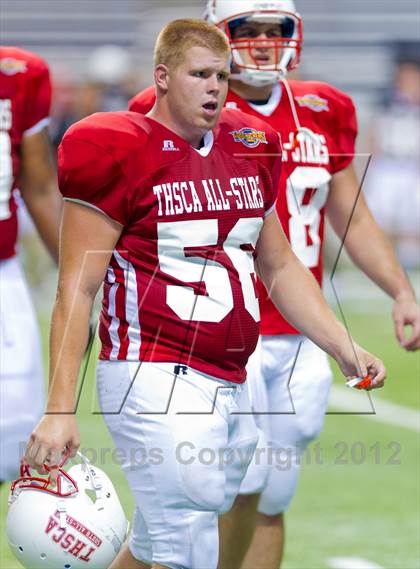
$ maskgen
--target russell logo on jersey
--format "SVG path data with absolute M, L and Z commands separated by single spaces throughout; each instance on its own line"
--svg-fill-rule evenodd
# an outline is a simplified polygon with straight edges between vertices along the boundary
M 162 151 L 179 151 L 179 147 L 175 147 L 174 142 L 171 140 L 164 140 L 163 142 Z

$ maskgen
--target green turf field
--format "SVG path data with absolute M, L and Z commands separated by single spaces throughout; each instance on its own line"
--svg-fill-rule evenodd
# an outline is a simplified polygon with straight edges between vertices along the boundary
M 398 427 L 361 416 L 328 415 L 322 436 L 306 455 L 298 494 L 287 517 L 288 534 L 284 569 L 328 569 L 331 558 L 346 558 L 347 569 L 353 569 L 351 558 L 361 558 L 387 569 L 416 569 L 420 567 L 419 541 L 420 532 L 419 469 L 420 444 L 419 434 L 407 428 Z M 419 356 L 405 353 L 399 348 L 393 336 L 391 320 L 386 314 L 364 314 L 352 312 L 351 307 L 344 308 L 352 334 L 365 347 L 384 359 L 389 371 L 389 379 L 386 387 L 378 397 L 412 409 L 419 409 Z M 100 448 L 112 448 L 112 443 L 100 416 L 91 414 L 90 410 L 96 408 L 91 372 L 82 392 L 79 417 L 83 448 L 98 453 Z M 19 567 L 9 551 L 3 535 L 7 505 L 7 487 L 2 487 L 0 494 L 0 514 L 1 534 L 0 565 L 2 569 L 11 569 Z M 131 516 L 133 505 L 127 486 L 118 466 L 108 458 L 104 467 L 117 487 L 127 514 Z M 336 384 L 344 380 L 336 372 Z

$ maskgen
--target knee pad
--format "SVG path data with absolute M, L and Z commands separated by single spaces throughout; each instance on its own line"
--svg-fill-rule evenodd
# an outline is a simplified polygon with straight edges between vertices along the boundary
M 311 422 L 302 420 L 297 420 L 296 425 L 296 437 L 294 442 L 299 453 L 300 452 L 304 451 L 309 444 L 320 435 L 323 427 L 325 416 L 325 410 L 322 410 L 317 417 L 312 420 Z
M 331 371 L 328 368 L 324 373 L 317 377 L 313 384 L 308 386 L 300 385 L 290 386 L 290 394 L 293 404 L 294 414 L 280 415 L 272 420 L 272 430 L 273 438 L 281 441 L 280 446 L 287 448 L 291 446 L 303 451 L 308 445 L 312 441 L 317 438 L 322 430 L 328 403 L 329 392 L 332 379 Z
M 212 512 L 196 512 L 191 510 L 186 512 L 178 511 L 179 522 L 167 536 L 166 542 L 168 546 L 160 551 L 154 548 L 153 555 L 153 562 L 162 565 L 171 569 L 195 569 L 201 567 L 205 567 L 209 569 L 216 569 L 218 561 L 219 542 L 218 535 L 218 517 L 216 513 Z
M 259 508 L 260 512 L 267 515 L 273 515 L 281 513 L 287 510 L 296 491 L 300 470 L 301 457 L 307 446 L 318 436 L 322 429 L 325 413 L 325 407 L 320 405 L 318 414 L 312 414 L 299 416 L 295 414 L 289 415 L 281 415 L 276 419 L 278 433 L 281 428 L 283 432 L 281 441 L 274 441 L 269 449 L 269 470 L 265 487 L 262 493 Z
M 279 514 L 287 510 L 296 491 L 300 470 L 300 452 L 295 448 L 279 449 L 275 450 L 266 485 L 261 495 L 258 510 L 260 513 L 271 516 Z
M 218 515 L 213 512 L 201 512 L 190 510 L 174 512 L 174 516 L 167 519 L 165 531 L 154 537 L 149 534 L 147 524 L 142 514 L 136 509 L 133 521 L 133 527 L 129 542 L 129 547 L 132 554 L 136 559 L 150 565 L 157 563 L 171 569 L 195 569 L 199 567 L 207 567 L 211 569 L 216 569 L 218 560 Z
M 239 494 L 256 494 L 261 493 L 266 486 L 270 469 L 268 460 L 267 451 L 268 450 L 266 433 L 262 430 L 258 428 L 258 432 L 259 438 L 255 452 L 240 486 Z
M 207 459 L 204 453 L 194 459 L 194 464 L 180 464 L 179 469 L 184 491 L 189 500 L 195 505 L 198 510 L 221 511 L 225 500 L 225 475 L 222 468 L 218 468 L 217 458 L 210 451 L 208 459 L 213 461 L 208 466 L 202 462 Z

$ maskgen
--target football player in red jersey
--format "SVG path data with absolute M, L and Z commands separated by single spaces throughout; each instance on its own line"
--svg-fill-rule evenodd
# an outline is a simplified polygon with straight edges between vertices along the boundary
M 382 387 L 386 374 L 383 364 L 352 341 L 327 305 L 316 282 L 292 252 L 274 210 L 280 164 L 279 135 L 264 122 L 236 110 L 222 110 L 228 89 L 230 51 L 226 36 L 214 26 L 197 20 L 178 20 L 164 27 L 155 47 L 156 104 L 146 116 L 129 112 L 95 114 L 70 127 L 59 150 L 59 182 L 65 201 L 62 227 L 59 284 L 52 322 L 50 383 L 47 411 L 30 438 L 25 458 L 30 465 L 42 471 L 46 463 L 53 471 L 53 480 L 64 453 L 73 454 L 79 445 L 79 432 L 73 412 L 77 376 L 87 336 L 90 310 L 100 283 L 105 283 L 100 328 L 102 349 L 97 370 L 99 401 L 116 445 L 124 455 L 123 467 L 137 503 L 132 534 L 110 569 L 153 568 L 216 568 L 218 561 L 218 513 L 230 509 L 255 449 L 258 436 L 244 383 L 246 362 L 257 344 L 260 320 L 253 262 L 279 309 L 309 337 L 336 358 L 345 376 L 372 374 L 373 387 Z
M 412 352 L 420 347 L 420 311 L 412 288 L 390 245 L 367 207 L 353 164 L 358 124 L 353 103 L 349 96 L 330 85 L 314 81 L 286 80 L 286 72 L 298 66 L 302 44 L 302 23 L 293 0 L 276 0 L 265 4 L 265 12 L 258 1 L 209 0 L 206 17 L 225 31 L 230 40 L 235 64 L 226 105 L 263 118 L 280 133 L 283 144 L 283 164 L 277 209 L 284 230 L 295 253 L 322 286 L 322 253 L 325 214 L 355 264 L 394 300 L 393 313 L 396 337 L 403 348 Z M 296 491 L 300 467 L 299 457 L 309 443 L 318 436 L 322 428 L 332 376 L 325 354 L 278 313 L 262 286 L 260 291 L 261 325 L 261 343 L 255 357 L 267 390 L 266 398 L 259 401 L 257 392 L 253 398 L 256 411 L 263 411 L 265 399 L 270 412 L 267 437 L 274 447 L 293 457 L 287 470 L 271 466 L 259 500 L 254 490 L 266 474 L 252 462 L 241 488 L 241 495 L 231 512 L 221 521 L 222 537 L 220 569 L 239 567 L 249 544 L 251 516 L 244 513 L 254 510 L 258 499 L 258 512 L 251 546 L 242 564 L 246 568 L 277 569 L 281 563 L 284 545 L 284 515 Z M 251 389 L 258 381 L 259 375 L 255 371 L 249 382 Z M 405 336 L 404 327 L 411 326 L 411 332 Z M 256 416 L 264 428 L 264 416 Z
M 413 291 L 389 244 L 373 218 L 359 189 L 353 163 L 357 124 L 353 103 L 347 95 L 328 84 L 311 81 L 286 80 L 286 73 L 299 65 L 302 42 L 302 23 L 292 0 L 276 0 L 262 3 L 254 0 L 209 0 L 205 17 L 222 28 L 229 38 L 233 52 L 233 66 L 226 106 L 262 118 L 280 133 L 283 144 L 283 163 L 277 205 L 277 212 L 294 252 L 322 284 L 322 250 L 325 214 L 357 266 L 394 299 L 393 315 L 396 337 L 403 348 L 410 351 L 418 349 L 420 342 L 420 315 Z M 293 457 L 288 469 L 251 463 L 233 510 L 221 519 L 221 569 L 239 567 L 254 533 L 251 549 L 244 563 L 247 568 L 263 567 L 277 569 L 281 561 L 284 542 L 284 515 L 296 490 L 299 473 L 299 456 L 322 428 L 332 376 L 325 354 L 280 315 L 262 287 L 260 286 L 261 342 L 248 368 L 253 407 L 256 412 L 273 411 L 272 415 L 256 414 L 263 454 L 267 438 L 274 453 L 277 449 Z M 146 113 L 154 105 L 155 91 L 152 86 L 130 102 L 130 110 Z M 254 514 L 258 503 L 257 525 L 254 532 Z M 409 337 L 405 336 L 404 329 L 407 325 L 412 327 Z
M 18 472 L 20 448 L 41 416 L 44 400 L 44 384 L 39 335 L 34 311 L 16 252 L 16 244 L 18 231 L 17 208 L 14 191 L 18 187 L 39 233 L 54 259 L 58 258 L 58 238 L 61 197 L 58 191 L 54 166 L 47 128 L 51 94 L 49 71 L 45 62 L 35 54 L 14 47 L 0 46 L 0 311 L 0 439 L 0 481 L 14 478 Z

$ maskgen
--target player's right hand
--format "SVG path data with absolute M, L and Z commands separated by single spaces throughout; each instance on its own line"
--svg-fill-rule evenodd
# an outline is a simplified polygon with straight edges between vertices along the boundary
M 387 374 L 386 369 L 382 361 L 359 346 L 355 343 L 353 343 L 350 348 L 346 349 L 336 360 L 341 369 L 342 373 L 349 379 L 356 377 L 360 377 L 364 378 L 368 375 L 371 380 L 371 385 L 365 389 L 367 390 L 374 389 L 383 387 Z
M 45 474 L 48 470 L 50 473 L 50 484 L 55 487 L 58 474 L 58 469 L 66 459 L 75 456 L 80 445 L 80 437 L 75 415 L 59 414 L 46 414 L 42 418 L 30 436 L 25 453 L 23 461 L 36 470 L 41 474 Z

